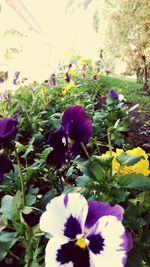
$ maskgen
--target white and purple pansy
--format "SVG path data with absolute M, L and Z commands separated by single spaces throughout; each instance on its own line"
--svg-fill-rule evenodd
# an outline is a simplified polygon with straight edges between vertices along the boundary
M 107 203 L 96 201 L 87 201 L 80 193 L 70 193 L 68 194 L 64 194 L 53 199 L 47 206 L 46 210 L 42 215 L 40 219 L 40 226 L 41 230 L 50 234 L 53 236 L 49 241 L 46 248 L 45 262 L 47 267 L 57 267 L 59 266 L 66 267 L 124 267 L 127 259 L 127 252 L 132 249 L 132 240 L 129 232 L 124 227 L 122 224 L 123 215 L 124 211 L 122 207 L 118 205 L 112 207 Z

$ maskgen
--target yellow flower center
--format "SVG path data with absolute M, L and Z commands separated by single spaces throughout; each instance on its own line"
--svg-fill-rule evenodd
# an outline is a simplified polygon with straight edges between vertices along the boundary
M 88 240 L 81 234 L 82 235 L 77 235 L 76 237 L 77 239 L 75 243 L 75 245 L 83 249 L 85 249 L 86 248 L 88 244 Z
M 77 239 L 75 243 L 76 245 L 83 249 L 85 249 L 87 245 L 86 239 L 84 237 L 80 237 L 82 238 Z

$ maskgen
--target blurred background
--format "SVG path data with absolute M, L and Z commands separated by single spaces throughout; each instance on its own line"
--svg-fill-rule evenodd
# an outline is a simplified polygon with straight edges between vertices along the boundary
M 51 72 L 55 72 L 60 65 L 67 64 L 85 59 L 89 59 L 100 66 L 107 74 L 112 73 L 130 75 L 137 78 L 148 79 L 149 72 L 150 38 L 150 0 L 125 0 L 123 1 L 117 0 L 24 0 L 0 0 L 0 71 L 8 71 L 13 74 L 16 71 L 21 71 L 26 76 L 33 80 L 39 81 L 46 78 Z M 145 73 L 145 68 L 147 68 L 146 73 L 146 77 L 144 77 Z

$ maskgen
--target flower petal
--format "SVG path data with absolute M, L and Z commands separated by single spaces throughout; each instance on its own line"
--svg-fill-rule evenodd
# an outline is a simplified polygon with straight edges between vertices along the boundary
M 53 235 L 54 236 L 64 236 L 71 238 L 75 238 L 76 235 L 81 233 L 84 227 L 85 222 L 88 210 L 88 207 L 86 199 L 83 196 L 78 193 L 71 193 L 67 194 L 64 194 L 60 196 L 55 198 L 47 205 L 47 209 L 46 210 L 42 215 L 40 221 L 40 226 L 41 230 L 49 233 Z
M 70 139 L 78 141 L 87 143 L 92 134 L 92 124 L 88 116 L 84 110 L 82 106 L 76 105 L 74 106 L 72 106 L 65 110 L 62 117 L 62 125 L 65 132 L 65 133 L 69 135 Z
M 110 267 L 114 266 L 119 267 L 123 267 L 125 264 L 125 260 L 127 257 L 127 250 L 128 252 L 127 246 L 124 245 L 125 233 L 126 231 L 124 227 L 120 221 L 114 216 L 102 216 L 104 217 L 100 218 L 90 231 L 88 234 L 87 238 L 91 237 L 90 236 L 96 234 L 94 235 L 100 234 L 104 241 L 103 242 L 103 249 L 99 254 L 93 253 L 95 251 L 90 251 L 90 255 L 95 265 L 95 267 L 100 267 L 98 266 L 105 267 Z
M 75 156 L 79 155 L 83 158 L 87 158 L 87 154 L 86 156 L 85 152 L 82 147 L 80 142 L 76 141 L 75 141 L 72 146 L 72 151 L 74 156 L 77 157 Z M 91 152 L 89 148 L 88 148 L 86 144 L 84 144 L 85 147 L 88 153 L 91 154 Z
M 115 90 L 114 89 L 110 89 L 112 90 L 109 90 L 109 94 L 111 95 L 113 99 L 117 100 L 119 97 L 119 96 Z
M 63 239 L 59 238 L 51 238 L 51 239 L 48 243 L 46 247 L 45 262 L 45 267 L 56 267 L 60 266 L 60 263 L 57 258 L 58 256 L 57 257 L 58 251 L 62 248 L 60 247 L 67 244 L 67 241 Z M 62 267 L 74 267 L 72 262 L 70 261 L 69 263 L 61 264 Z
M 15 116 L 11 118 L 7 118 L 0 120 L 0 143 L 2 143 L 4 145 L 8 145 L 8 141 L 9 143 L 14 137 L 15 139 L 15 137 L 17 133 L 17 128 L 18 118 L 19 117 Z
M 71 241 L 67 243 L 62 245 L 60 249 L 57 252 L 57 260 L 61 265 L 67 263 L 72 262 L 74 267 L 82 267 L 80 266 L 86 267 L 90 267 L 89 251 L 88 251 L 87 247 L 83 249 L 76 245 L 74 241 Z
M 2 154 L 0 154 L 0 183 L 3 179 L 3 177 L 5 173 L 9 173 L 11 170 L 14 171 L 14 168 L 12 162 L 9 157 L 5 156 Z
M 88 201 L 88 213 L 85 225 L 86 225 L 87 228 L 91 228 L 96 222 L 98 219 L 106 215 L 112 215 L 117 217 L 117 219 L 122 221 L 124 212 L 124 210 L 121 206 L 117 205 L 112 206 L 108 203 L 97 201 Z
M 52 152 L 51 151 L 47 157 L 46 162 L 48 164 L 54 165 L 57 169 L 58 169 L 62 167 L 62 165 L 64 165 L 67 158 L 66 155 L 67 151 L 67 147 L 62 141 L 64 137 L 64 133 L 62 127 L 50 134 L 48 141 L 49 145 L 54 148 Z
M 104 240 L 100 234 L 94 234 L 87 237 L 88 241 L 89 239 L 89 244 L 88 246 L 91 251 L 95 254 L 100 254 L 101 252 L 102 250 L 103 252 Z

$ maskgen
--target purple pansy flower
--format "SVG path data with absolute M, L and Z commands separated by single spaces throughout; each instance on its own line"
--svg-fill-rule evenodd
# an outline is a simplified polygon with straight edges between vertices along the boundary
M 22 83 L 23 83 L 29 79 L 27 77 L 23 77 L 22 79 Z
M 59 168 L 67 161 L 65 160 L 70 160 L 72 156 L 72 154 L 75 156 L 80 155 L 85 158 L 85 154 L 82 148 L 81 143 L 83 143 L 85 147 L 87 143 L 92 134 L 92 124 L 88 116 L 82 107 L 78 105 L 75 105 L 70 107 L 64 111 L 62 118 L 61 128 L 60 128 L 51 134 L 50 133 L 49 139 L 48 141 L 50 146 L 53 147 L 53 151 L 48 155 L 46 162 L 52 164 L 57 167 L 55 168 Z
M 117 93 L 114 89 L 110 89 L 112 90 L 109 90 L 109 94 L 111 95 L 113 99 L 118 100 L 119 97 Z
M 50 75 L 48 79 L 48 85 L 51 86 L 56 86 L 56 77 L 54 73 Z
M 4 181 L 3 180 L 3 177 L 5 173 L 9 173 L 11 170 L 14 171 L 14 168 L 12 162 L 9 157 L 5 156 L 2 154 L 0 154 L 0 182 Z
M 122 207 L 118 205 L 112 207 L 107 203 L 96 201 L 91 201 L 87 202 L 85 198 L 78 193 L 70 193 L 68 194 L 64 194 L 53 199 L 47 206 L 46 210 L 42 215 L 40 219 L 40 226 L 41 230 L 50 234 L 53 236 L 49 241 L 46 248 L 45 262 L 47 267 L 51 266 L 56 267 L 62 266 L 67 267 L 121 267 L 125 266 L 127 258 L 127 252 L 132 249 L 132 241 L 130 233 L 126 230 L 122 224 L 122 220 L 124 211 Z
M 16 71 L 14 74 L 13 84 L 16 85 L 17 83 L 18 77 L 19 79 L 20 71 Z
M 3 83 L 4 82 L 4 78 L 0 76 L 0 83 Z
M 69 83 L 70 81 L 70 76 L 68 72 L 66 72 L 65 76 L 66 76 L 65 80 L 67 80 L 65 81 Z
M 4 77 L 6 81 L 8 78 L 8 71 L 6 71 L 5 73 L 4 71 Z
M 5 118 L 1 120 L 0 121 L 0 144 L 4 145 L 2 146 L 7 146 L 12 139 L 14 139 L 17 133 L 17 126 L 18 120 L 18 116 L 16 116 L 9 118 Z
M 3 95 L 3 96 L 7 102 L 8 103 L 12 102 L 11 101 L 11 98 L 9 93 L 6 91 L 5 91 Z
M 20 71 L 15 71 L 14 76 L 14 78 L 18 79 L 19 75 L 20 75 Z

